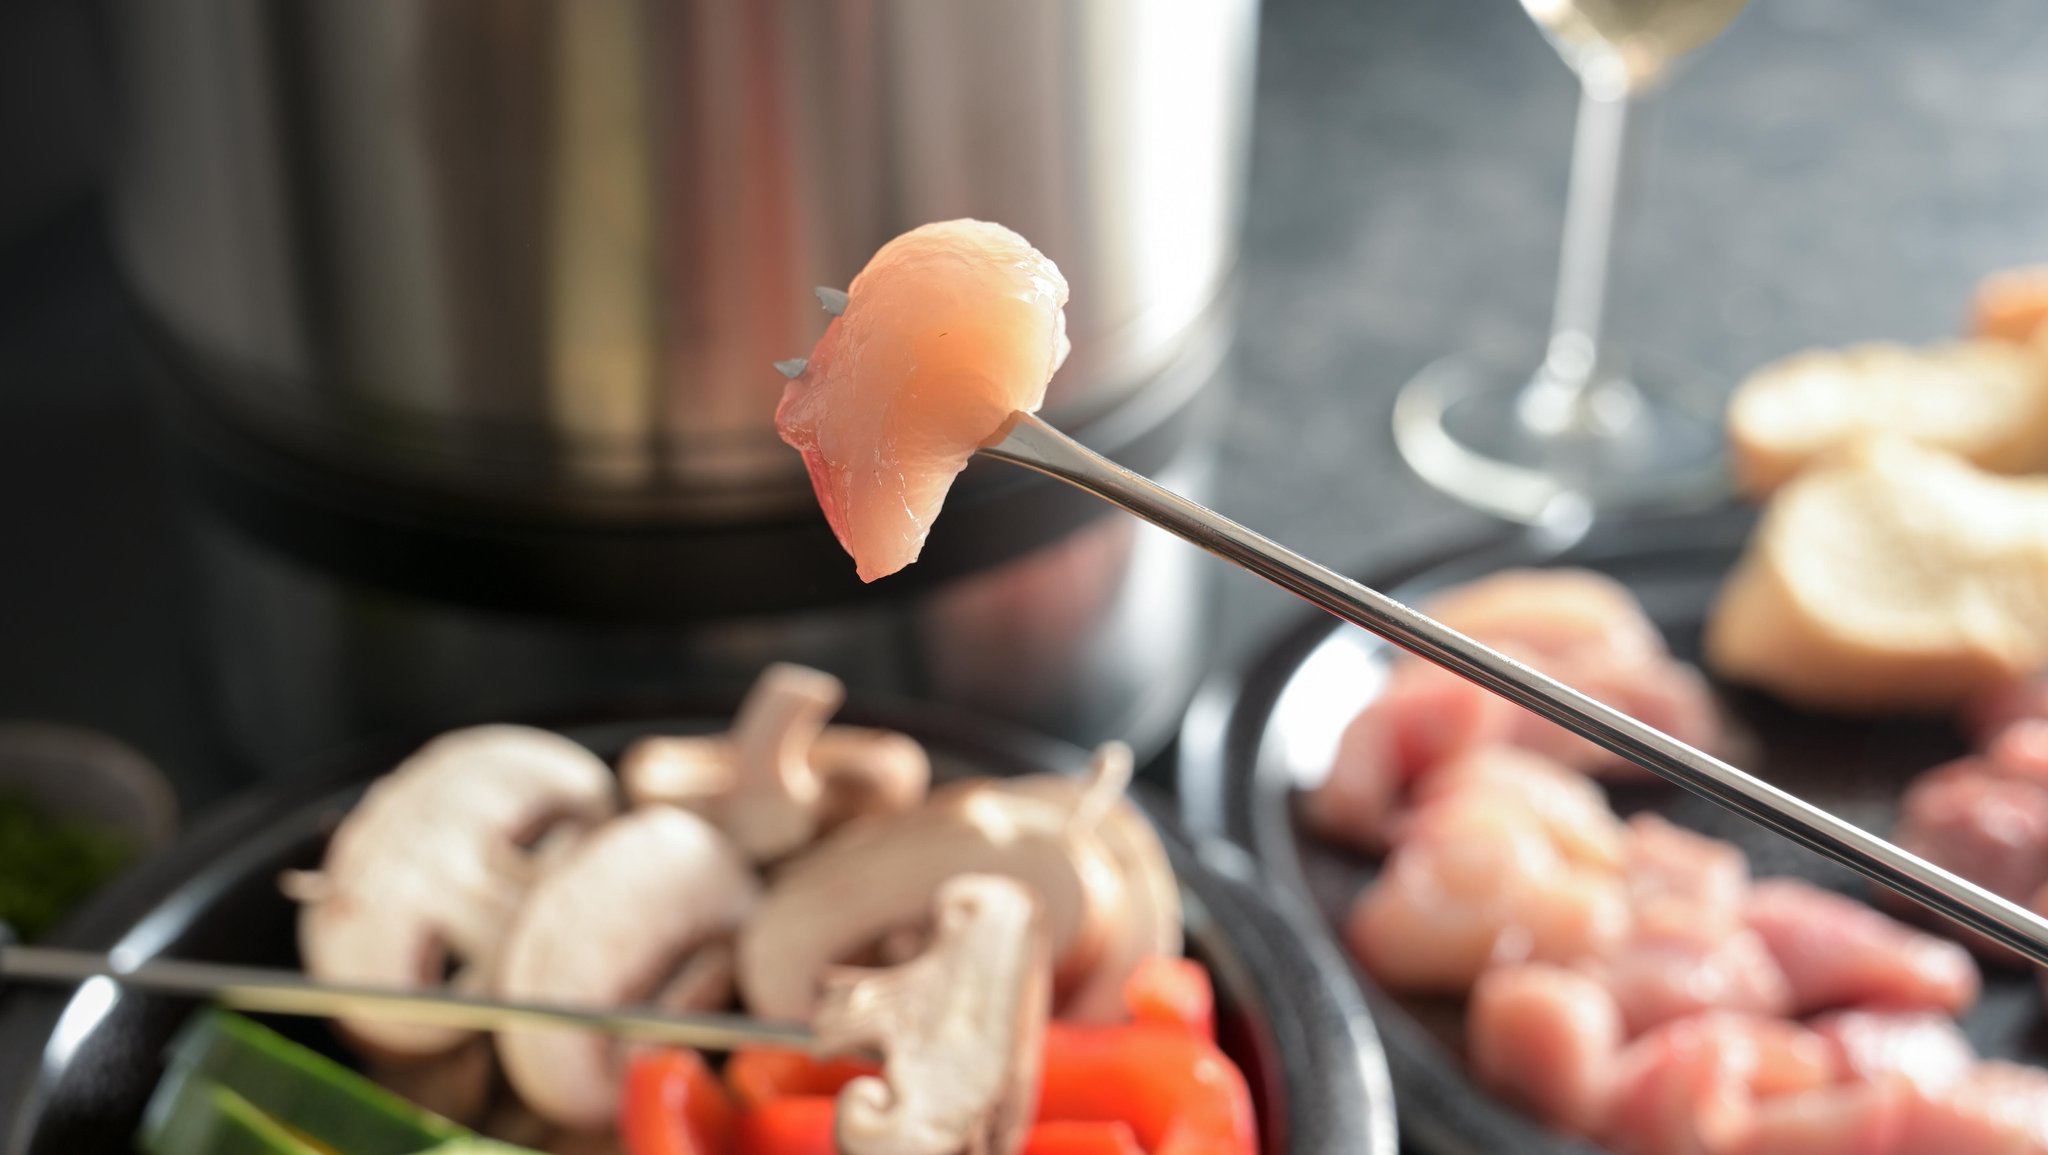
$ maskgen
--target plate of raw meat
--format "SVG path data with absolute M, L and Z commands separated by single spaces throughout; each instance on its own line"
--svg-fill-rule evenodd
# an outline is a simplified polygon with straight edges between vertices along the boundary
M 1407 1146 L 1452 1155 L 1528 1152 L 1888 1155 L 2048 1152 L 2048 1015 L 2034 974 L 1936 924 L 1837 865 L 1626 764 L 1353 628 L 1322 618 L 1304 622 L 1201 694 L 1182 735 L 1182 801 L 1193 824 L 1227 833 L 1310 900 L 1349 956 L 1384 1036 Z M 1364 577 L 1367 582 L 1581 689 L 2023 903 L 2048 899 L 2048 721 L 2048 694 L 2009 695 L 1969 718 L 1815 713 L 1705 676 L 1697 664 L 1709 609 L 1756 522 L 1753 512 L 1729 511 L 1598 528 L 1563 548 L 1517 532 Z

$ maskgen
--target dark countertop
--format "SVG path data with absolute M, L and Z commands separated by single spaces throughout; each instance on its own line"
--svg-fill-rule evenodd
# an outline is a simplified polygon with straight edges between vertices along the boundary
M 1548 315 L 1574 101 L 1574 82 L 1511 0 L 1271 0 L 1266 7 L 1246 256 L 1248 298 L 1239 389 L 1216 492 L 1221 510 L 1320 559 L 1357 564 L 1479 529 L 1483 520 L 1428 492 L 1395 459 L 1387 426 L 1393 389 L 1431 358 L 1470 343 L 1535 350 Z M 1798 346 L 1877 337 L 1924 339 L 1953 330 L 1972 281 L 1991 267 L 2048 258 L 2048 18 L 2035 0 L 1933 6 L 1918 0 L 1760 0 L 1682 76 L 1668 96 L 1621 290 L 1620 333 L 1729 377 Z M 71 719 L 125 737 L 167 766 L 194 804 L 217 797 L 238 779 L 213 727 L 175 498 L 159 460 L 108 262 L 89 207 L 74 208 L 0 251 L 0 577 L 0 715 Z M 1284 597 L 1234 573 L 1224 578 L 1224 653 L 1239 654 L 1298 610 Z

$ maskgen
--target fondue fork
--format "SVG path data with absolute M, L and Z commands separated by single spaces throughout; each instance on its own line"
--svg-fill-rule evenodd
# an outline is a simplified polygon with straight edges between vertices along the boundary
M 443 990 L 419 991 L 319 982 L 293 971 L 164 959 L 122 965 L 105 955 L 83 951 L 13 945 L 0 923 L 0 990 L 12 983 L 71 985 L 102 978 L 139 991 L 203 998 L 234 1009 L 294 1016 L 371 1018 L 433 1026 L 492 1031 L 517 1028 L 581 1028 L 643 1043 L 677 1045 L 724 1053 L 744 1046 L 769 1046 L 832 1055 L 806 1026 L 763 1021 L 740 1015 L 674 1011 L 651 1005 L 610 1007 L 502 1000 Z
M 1979 931 L 2042 965 L 2048 965 L 2048 920 L 1784 790 L 1612 708 L 1381 593 L 1327 568 L 1090 450 L 1030 412 L 1016 412 L 999 442 L 981 447 L 978 454 L 1036 471 L 1106 501 L 1361 628 L 1545 717 L 1660 776 L 1808 847 L 1925 906 Z M 816 293 L 827 311 L 838 315 L 848 304 L 844 291 L 821 286 Z M 803 372 L 803 358 L 775 364 L 789 378 Z

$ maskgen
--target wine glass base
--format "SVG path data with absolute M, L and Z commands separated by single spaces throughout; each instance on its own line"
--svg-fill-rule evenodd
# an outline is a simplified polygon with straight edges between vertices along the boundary
M 1463 502 L 1510 520 L 1530 524 L 1696 508 L 1724 500 L 1731 491 L 1724 462 L 1716 393 L 1701 387 L 1703 375 L 1652 362 L 1648 387 L 1614 387 L 1608 405 L 1590 407 L 1605 418 L 1596 427 L 1540 433 L 1529 424 L 1525 392 L 1531 378 L 1487 365 L 1474 356 L 1456 355 L 1429 365 L 1402 388 L 1395 405 L 1393 428 L 1396 445 L 1405 462 L 1426 482 Z

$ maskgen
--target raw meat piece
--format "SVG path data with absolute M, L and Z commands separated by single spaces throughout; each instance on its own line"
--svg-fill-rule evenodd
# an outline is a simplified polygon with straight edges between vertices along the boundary
M 1604 1141 L 1623 1155 L 1717 1155 L 1737 1151 L 1753 1130 L 1756 1099 L 1795 1094 L 1828 1085 L 1835 1075 L 1828 1044 L 1802 1027 L 1776 1018 L 1713 1012 L 1672 1021 L 1631 1042 L 1619 1056 L 1609 1116 L 1600 1133 Z
M 1600 787 L 1579 773 L 1531 752 L 1501 745 L 1476 749 L 1442 765 L 1416 782 L 1411 795 L 1416 810 L 1396 830 L 1397 841 L 1412 827 L 1427 824 L 1431 812 L 1450 800 L 1468 793 L 1483 792 L 1501 795 L 1528 809 L 1563 853 L 1577 863 L 1611 870 L 1623 865 L 1623 832 Z
M 1908 1091 L 1903 1106 L 1899 1155 L 2048 1155 L 2048 1071 L 1991 1060 L 1978 1064 L 1964 1081 L 1936 1092 Z
M 1407 659 L 1396 665 L 1386 698 L 1393 710 L 1395 749 L 1409 780 L 1419 778 L 1444 762 L 1482 747 L 1501 744 L 1506 738 L 1521 710 L 1506 700 L 1445 669 L 1418 659 Z
M 1895 841 L 1902 847 L 2013 901 L 2025 901 L 2048 880 L 2048 790 L 2033 781 L 1999 775 L 1984 759 L 1966 758 L 1937 768 L 1914 779 L 1903 796 Z
M 1648 663 L 1668 654 L 1662 636 L 1646 616 L 1634 595 L 1621 583 L 1594 571 L 1576 568 L 1534 569 L 1510 569 L 1462 585 L 1429 598 L 1425 608 L 1443 624 L 1489 644 L 1514 643 L 1538 654 L 1598 653 L 1620 664 Z
M 1462 994 L 1488 965 L 1526 960 L 1563 961 L 1608 950 L 1626 926 L 1626 899 L 1619 880 L 1609 873 L 1572 867 L 1527 809 L 1494 795 L 1470 794 L 1444 806 L 1389 856 L 1379 877 L 1355 902 L 1345 923 L 1348 948 L 1386 988 L 1400 992 Z
M 1671 659 L 1661 636 L 1630 591 L 1612 579 L 1586 569 L 1509 570 L 1464 585 L 1433 598 L 1424 607 L 1441 621 L 1597 699 L 1696 746 L 1713 749 L 1720 741 L 1719 719 L 1706 685 L 1694 670 Z M 1515 709 L 1509 740 L 1587 772 L 1638 771 L 1633 764 L 1531 712 Z
M 1348 723 L 1327 777 L 1305 800 L 1305 817 L 1318 832 L 1335 841 L 1372 852 L 1383 848 L 1389 839 L 1388 824 L 1407 785 L 1431 771 L 1439 763 L 1505 738 L 1515 708 L 1504 700 L 1440 668 L 1415 660 L 1396 664 L 1386 690 Z
M 782 439 L 801 452 L 823 512 L 865 582 L 895 572 L 915 560 L 952 482 L 978 447 L 1000 438 L 1012 412 L 1037 410 L 1049 380 L 1068 352 L 1063 309 L 1069 290 L 1057 267 L 1016 233 L 997 225 L 968 219 L 924 225 L 885 244 L 849 286 L 847 307 L 827 327 L 800 374 L 787 384 L 775 418 Z
M 1987 744 L 2011 723 L 2030 718 L 2048 718 L 2048 677 L 2036 675 L 2001 683 L 1979 694 L 1963 705 L 1964 728 L 1978 745 Z
M 1694 668 L 1669 658 L 1651 665 L 1633 666 L 1525 658 L 1528 663 L 1589 696 L 1708 753 L 1720 749 L 1724 739 L 1720 718 L 1705 680 Z M 1650 772 L 1531 712 L 1518 709 L 1510 741 L 1595 775 L 1627 777 L 1645 776 Z
M 1605 1116 L 1615 1060 L 1624 1040 L 1620 1011 L 1609 992 L 1591 977 L 1560 966 L 1534 963 L 1492 969 L 1479 978 L 1467 1010 L 1467 1034 L 1474 1071 L 1482 1083 L 1548 1124 L 1576 1135 L 1595 1131 Z
M 1754 1105 L 1749 1132 L 1734 1148 L 1731 1155 L 1907 1155 L 1901 1145 L 1906 1093 L 1902 1083 L 1887 1079 L 1872 1083 L 1847 1083 L 1761 1100 Z
M 2015 720 L 1999 731 L 1986 746 L 1985 757 L 1993 772 L 2005 777 L 2030 781 L 2048 786 L 2048 718 L 2027 717 Z
M 1954 943 L 1910 928 L 1851 898 L 1792 879 L 1770 879 L 1753 883 L 1745 912 L 1746 923 L 1761 935 L 1791 982 L 1796 1012 L 1802 1014 L 1836 1007 L 1862 1005 L 1899 1009 L 1930 1008 L 1956 1015 L 1974 1003 L 1981 981 L 1970 954 Z
M 1937 1092 L 1968 1077 L 1977 1059 L 1974 1049 L 1952 1018 L 1933 1012 L 1840 1011 L 1818 1017 L 1810 1026 L 1833 1047 L 1843 1076 L 1864 1081 L 1898 1078 L 1929 1092 Z
M 1709 1010 L 1743 1012 L 1759 1016 L 1785 1016 L 1793 1009 L 1793 992 L 1789 980 L 1759 935 L 1745 928 L 1707 920 L 1638 917 L 1626 943 L 1604 959 L 1588 960 L 1581 965 L 1609 988 L 1622 1010 L 1631 1035 Z M 1667 905 L 1658 912 L 1683 916 L 1686 909 Z
M 1669 910 L 1662 918 L 1688 918 L 1704 923 L 1728 927 L 1739 921 L 1750 883 L 1747 859 L 1736 845 L 1677 826 L 1654 814 L 1642 813 L 1629 818 L 1624 833 L 1625 867 L 1633 907 L 1642 918 L 1659 919 L 1659 910 Z
M 1385 850 L 1389 822 L 1399 802 L 1408 776 L 1395 751 L 1392 726 L 1393 711 L 1383 696 L 1362 709 L 1345 727 L 1325 779 L 1301 798 L 1301 815 L 1311 829 L 1326 840 L 1369 852 Z
M 1625 875 L 1630 891 L 1632 933 L 1624 945 L 1607 958 L 1585 964 L 1612 988 L 1633 1033 L 1671 1020 L 1714 1008 L 1779 1016 L 1790 1012 L 1793 997 L 1789 980 L 1760 937 L 1743 925 L 1742 917 L 1749 884 L 1747 862 L 1737 846 L 1681 828 L 1652 814 L 1631 817 L 1625 831 Z

